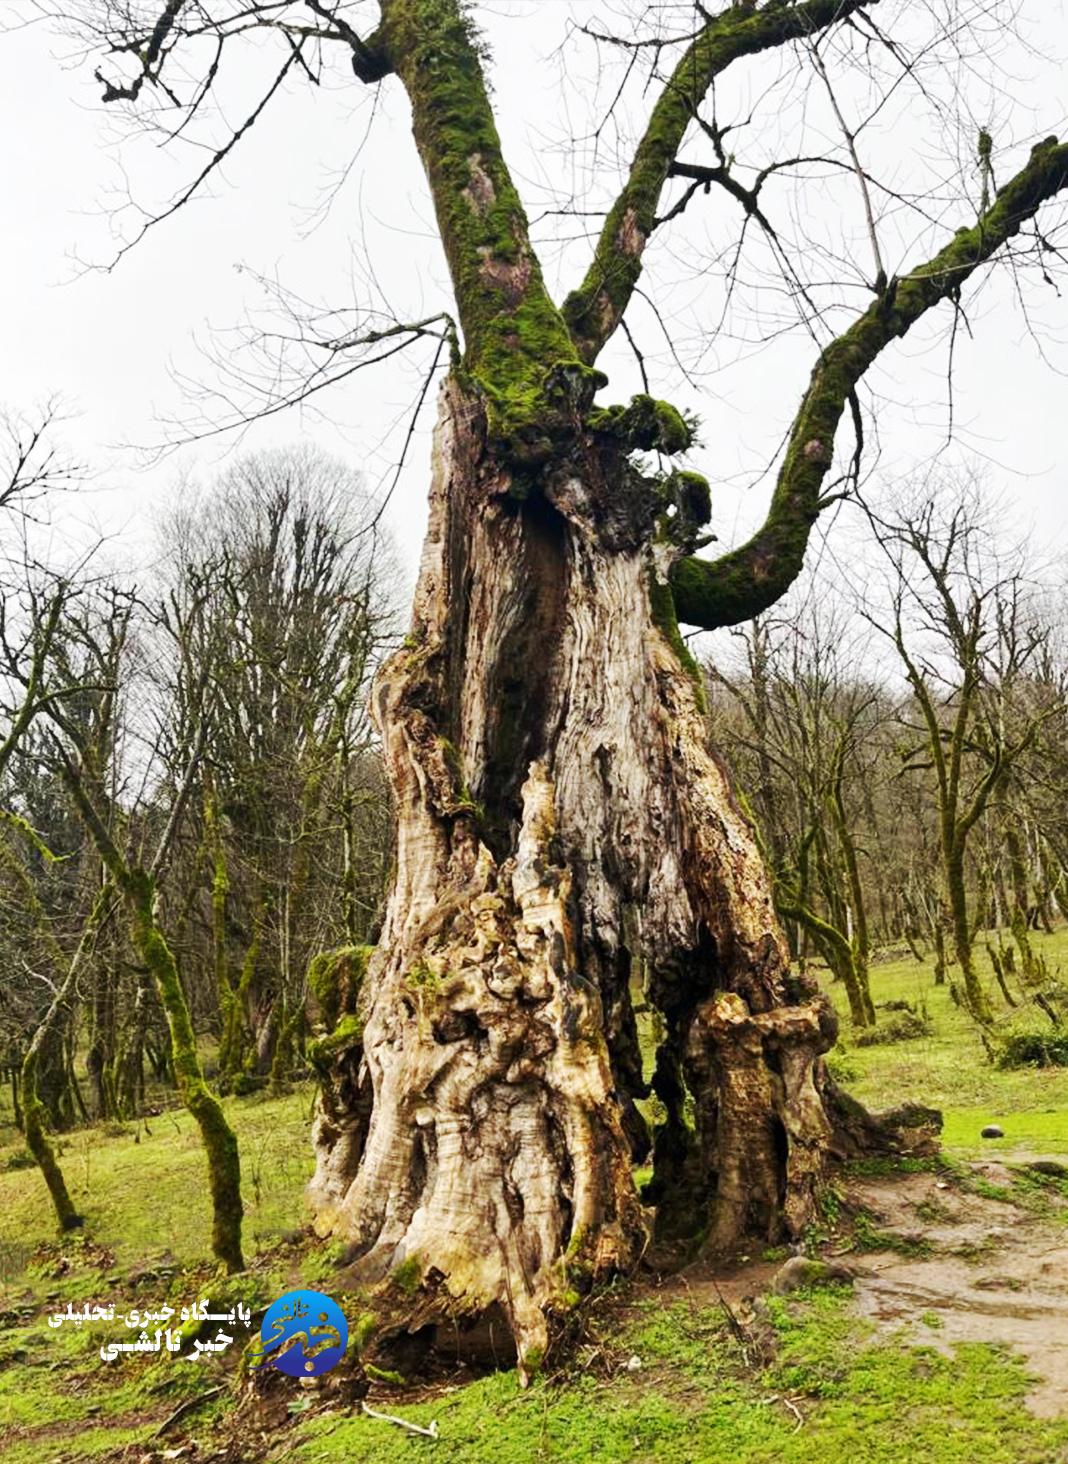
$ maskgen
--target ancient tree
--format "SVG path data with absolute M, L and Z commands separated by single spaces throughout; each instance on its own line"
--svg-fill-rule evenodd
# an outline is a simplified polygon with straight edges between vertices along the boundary
M 279 75 L 253 116 L 207 154 L 206 177 L 284 87 L 343 58 L 361 85 L 405 92 L 453 290 L 447 316 L 394 328 L 447 339 L 452 358 L 439 400 L 427 536 L 407 643 L 379 672 L 372 702 L 399 814 L 395 880 L 383 927 L 352 1017 L 335 1040 L 316 1133 L 319 1163 L 312 1190 L 320 1232 L 350 1239 L 356 1278 L 391 1282 L 411 1325 L 462 1321 L 499 1307 L 513 1332 L 524 1373 L 538 1364 L 552 1319 L 590 1279 L 633 1264 L 647 1242 L 631 1164 L 651 1143 L 635 1102 L 645 1094 L 630 985 L 639 964 L 666 1028 L 651 1082 L 669 1115 L 655 1135 L 653 1197 L 666 1230 L 704 1234 L 707 1249 L 728 1248 L 742 1232 L 796 1236 L 810 1219 L 828 1156 L 843 1145 L 843 1112 L 820 1059 L 837 1032 L 831 1006 L 792 974 L 754 837 L 705 734 L 701 683 L 678 628 L 739 624 L 774 604 L 799 573 L 814 522 L 842 490 L 829 476 L 843 415 L 859 435 L 858 385 L 875 360 L 947 300 L 954 309 L 971 281 L 1068 183 L 1068 146 L 1048 137 L 993 178 L 986 146 L 979 206 L 965 202 L 939 244 L 894 269 L 880 251 L 873 188 L 832 74 L 844 54 L 899 56 L 903 83 L 913 63 L 878 23 L 878 0 L 751 0 L 714 14 L 705 5 L 656 7 L 620 38 L 647 73 L 640 133 L 625 179 L 572 289 L 553 298 L 500 139 L 474 9 L 460 0 L 380 0 L 378 7 L 334 0 L 97 0 L 54 2 L 96 45 L 105 101 L 158 111 L 175 131 L 250 37 L 278 45 Z M 672 463 L 693 445 L 695 423 L 650 392 L 613 406 L 599 362 L 638 294 L 649 242 L 710 192 L 752 232 L 777 240 L 764 188 L 776 167 L 745 171 L 713 106 L 724 76 L 780 54 L 828 93 L 843 130 L 836 150 L 872 225 L 870 304 L 828 316 L 812 307 L 812 376 L 794 415 L 765 522 L 753 538 L 712 560 L 700 556 L 711 508 L 708 482 Z M 332 341 L 335 357 L 383 335 Z

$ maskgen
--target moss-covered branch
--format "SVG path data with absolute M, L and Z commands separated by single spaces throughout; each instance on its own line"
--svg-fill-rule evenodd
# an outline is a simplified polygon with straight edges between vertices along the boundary
M 643 251 L 655 225 L 658 201 L 688 127 L 712 83 L 734 60 L 774 48 L 800 36 L 809 37 L 875 0 L 808 0 L 804 3 L 766 7 L 755 14 L 751 5 L 738 4 L 709 19 L 677 64 L 658 100 L 634 157 L 628 180 L 608 215 L 584 281 L 565 301 L 563 313 L 581 359 L 591 365 L 619 324 L 641 272 Z
M 672 567 L 671 582 L 679 622 L 711 629 L 743 622 L 769 608 L 784 594 L 801 570 L 810 530 L 819 513 L 821 488 L 832 459 L 835 432 L 859 380 L 887 345 L 903 336 L 927 311 L 947 298 L 955 298 L 970 275 L 1018 232 L 1044 202 L 1068 187 L 1068 146 L 1051 137 L 1033 149 L 1028 163 L 1001 191 L 973 228 L 961 228 L 943 250 L 910 274 L 891 280 L 885 291 L 853 325 L 822 351 L 794 423 L 767 519 L 749 543 L 713 562 L 683 557 Z
M 404 84 L 411 103 L 415 141 L 429 181 L 439 229 L 450 271 L 464 343 L 464 368 L 485 390 L 491 403 L 491 427 L 514 446 L 526 444 L 532 457 L 541 451 L 548 398 L 568 367 L 580 392 L 590 377 L 580 362 L 561 315 L 549 297 L 530 242 L 526 214 L 505 162 L 484 80 L 479 41 L 462 0 L 382 0 L 382 33 L 390 64 Z
M 830 967 L 845 985 L 854 1029 L 859 1030 L 875 1024 L 875 1017 L 870 994 L 867 989 L 866 976 L 859 971 L 853 946 L 843 933 L 805 904 L 792 902 L 788 896 L 776 894 L 775 904 L 780 917 L 797 922 L 812 935 Z
M 199 1127 L 207 1155 L 213 1211 L 212 1250 L 232 1273 L 244 1269 L 241 1247 L 242 1204 L 240 1190 L 240 1163 L 237 1139 L 226 1119 L 220 1104 L 208 1088 L 200 1067 L 192 1023 L 179 978 L 174 956 L 156 921 L 154 884 L 147 872 L 129 871 L 122 885 L 123 895 L 132 917 L 134 943 L 154 978 L 169 1024 L 174 1072 L 183 1102 Z
M 196 1049 L 195 1034 L 173 954 L 158 923 L 154 879 L 148 872 L 129 868 L 85 790 L 78 769 L 66 758 L 61 769 L 78 811 L 112 880 L 120 891 L 131 918 L 133 943 L 152 976 L 169 1023 L 173 1067 L 181 1098 L 200 1129 L 207 1156 L 213 1212 L 212 1250 L 231 1272 L 244 1270 L 241 1242 L 242 1203 L 240 1189 L 240 1162 L 237 1139 L 227 1122 L 221 1106 L 205 1082 Z
M 78 945 L 66 968 L 50 1007 L 34 1035 L 23 1059 L 21 1078 L 26 1142 L 45 1179 L 61 1230 L 67 1230 L 81 1224 L 66 1186 L 62 1172 L 46 1133 L 43 1106 L 37 1091 L 37 1065 L 46 1040 L 69 1009 L 79 971 L 115 901 L 115 889 L 110 880 L 102 887 L 84 928 Z

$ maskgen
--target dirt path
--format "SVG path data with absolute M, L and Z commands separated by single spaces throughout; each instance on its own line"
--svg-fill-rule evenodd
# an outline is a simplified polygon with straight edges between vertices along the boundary
M 1026 1403 L 1038 1417 L 1068 1415 L 1068 1231 L 1063 1214 L 1041 1219 L 1016 1205 L 950 1189 L 933 1174 L 856 1184 L 853 1192 L 890 1236 L 917 1237 L 934 1249 L 930 1258 L 908 1258 L 892 1250 L 868 1254 L 857 1277 L 855 1307 L 859 1314 L 875 1321 L 880 1330 L 908 1326 L 914 1340 L 948 1352 L 961 1342 L 1001 1343 L 1020 1350 L 1038 1380 Z M 997 1186 L 1012 1184 L 1012 1173 L 1001 1163 L 972 1166 L 975 1175 Z M 1014 1165 L 1021 1156 L 1002 1156 Z
M 972 1163 L 964 1183 L 932 1172 L 850 1180 L 845 1208 L 854 1218 L 853 1236 L 846 1229 L 825 1248 L 826 1258 L 844 1261 L 855 1273 L 854 1311 L 884 1333 L 905 1329 L 908 1340 L 950 1354 L 959 1343 L 980 1342 L 1006 1345 L 1023 1354 L 1036 1381 L 1026 1404 L 1038 1417 L 1068 1417 L 1068 1205 L 1060 1195 L 1020 1184 L 1020 1166 L 1034 1161 L 1038 1155 L 1003 1153 L 997 1163 Z M 701 1305 L 714 1305 L 721 1296 L 734 1308 L 768 1291 L 782 1262 L 752 1259 L 721 1275 L 695 1268 L 664 1283 L 661 1296 L 687 1295 Z M 974 1187 L 1008 1191 L 1009 1200 L 976 1193 Z

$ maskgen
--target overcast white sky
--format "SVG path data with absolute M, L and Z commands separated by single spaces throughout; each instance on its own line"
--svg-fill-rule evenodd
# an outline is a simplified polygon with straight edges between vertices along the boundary
M 342 308 L 371 301 L 370 259 L 380 291 L 409 319 L 448 307 L 447 288 L 401 90 L 395 79 L 372 91 L 358 86 L 343 64 L 319 90 L 296 81 L 256 128 L 204 198 L 157 227 L 109 273 L 78 264 L 108 262 L 137 221 L 129 210 L 115 214 L 125 184 L 148 205 L 173 194 L 200 154 L 162 151 L 152 139 L 129 139 L 82 60 L 44 24 L 0 35 L 0 168 L 5 220 L 0 242 L 0 403 L 32 415 L 36 402 L 59 393 L 72 413 L 64 437 L 94 471 L 91 489 L 63 507 L 61 528 L 76 536 L 97 525 L 143 563 L 152 507 L 171 494 L 181 467 L 206 475 L 236 446 L 233 436 L 189 449 L 146 468 L 123 444 L 161 441 L 159 418 L 188 413 L 168 368 L 208 378 L 198 347 L 265 301 L 249 270 L 278 278 L 300 294 Z M 653 317 L 636 310 L 633 327 L 649 359 L 653 390 L 702 415 L 704 444 L 696 463 L 714 482 L 715 530 L 726 544 L 757 522 L 771 487 L 755 470 L 771 461 L 815 359 L 812 343 L 797 334 L 755 352 L 745 330 L 747 301 L 765 310 L 763 330 L 785 310 L 762 266 L 756 267 L 728 331 L 709 347 L 723 289 L 711 261 L 730 234 L 715 235 L 709 215 L 737 230 L 728 199 L 702 200 L 652 260 L 650 272 L 686 359 L 699 367 L 690 385 L 678 374 Z M 962 86 L 968 118 L 937 127 L 905 93 L 861 137 L 866 163 L 903 191 L 914 177 L 941 179 L 929 235 L 914 246 L 915 216 L 879 194 L 890 269 L 917 262 L 971 218 L 955 191 L 979 186 L 970 162 L 974 128 L 993 122 L 996 167 L 1003 177 L 1024 159 L 1031 140 L 1065 128 L 1068 29 L 1060 2 L 1024 0 L 1024 44 L 975 41 L 940 83 L 942 100 Z M 1008 270 L 965 294 L 974 341 L 962 325 L 957 340 L 954 462 L 972 453 L 987 458 L 993 488 L 1003 489 L 1049 547 L 1068 530 L 1065 466 L 1068 270 L 1053 288 L 1032 275 L 1023 295 L 1043 335 L 1041 350 L 1028 333 Z M 568 18 L 608 21 L 605 4 L 499 2 L 477 7 L 494 48 L 493 79 L 505 143 L 533 215 L 545 206 L 550 188 L 588 200 L 581 186 L 592 143 L 568 160 L 559 143 L 603 116 L 618 73 L 597 74 L 595 53 L 573 42 L 559 54 Z M 250 430 L 244 447 L 309 436 L 364 469 L 373 492 L 387 484 L 428 355 L 425 348 L 380 373 L 360 373 L 320 402 L 315 416 L 290 413 Z M 945 312 L 939 322 L 888 354 L 873 381 L 887 404 L 880 419 L 881 471 L 890 480 L 929 458 L 947 436 Z M 819 249 L 843 253 L 857 277 L 841 299 L 863 309 L 867 244 L 853 180 L 811 188 L 804 202 L 784 191 L 778 220 L 811 249 L 810 277 L 820 276 Z M 720 95 L 720 119 L 741 119 L 770 76 L 780 78 L 773 111 L 783 128 L 779 156 L 795 150 L 802 126 L 834 141 L 793 55 L 741 67 Z M 424 526 L 428 441 L 424 430 L 415 442 L 388 516 L 409 564 L 415 563 Z M 225 100 L 228 116 L 239 117 L 270 57 L 251 46 Z M 639 388 L 623 346 L 609 358 L 614 401 Z M 573 281 L 587 245 L 562 245 L 546 257 L 550 280 L 558 267 Z M 607 190 L 614 181 L 615 124 L 601 133 L 596 152 Z M 371 126 L 369 137 L 327 214 L 315 211 Z M 739 131 L 739 159 L 776 155 L 764 136 Z M 865 88 L 853 77 L 842 97 L 862 115 Z M 643 93 L 632 85 L 624 120 L 642 115 Z M 0 0 L 0 15 L 32 8 L 32 0 Z M 686 156 L 710 162 L 692 142 Z M 887 0 L 886 20 L 903 7 Z

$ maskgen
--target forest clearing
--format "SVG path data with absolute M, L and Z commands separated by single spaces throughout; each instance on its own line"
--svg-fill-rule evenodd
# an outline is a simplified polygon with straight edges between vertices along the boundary
M 925 1037 L 860 1048 L 844 1043 L 831 1057 L 850 1090 L 876 1110 L 907 1099 L 942 1107 L 944 1148 L 936 1157 L 846 1165 L 803 1251 L 850 1267 L 853 1282 L 805 1285 L 779 1296 L 771 1288 L 790 1252 L 760 1247 L 718 1271 L 699 1264 L 667 1277 L 647 1265 L 590 1297 L 580 1329 L 561 1342 L 532 1389 L 520 1389 L 502 1336 L 499 1368 L 448 1365 L 447 1348 L 393 1380 L 372 1368 L 365 1397 L 372 1408 L 439 1431 L 436 1442 L 359 1413 L 329 1380 L 257 1390 L 240 1368 L 240 1342 L 222 1359 L 190 1369 L 174 1358 L 100 1362 L 101 1329 L 49 1330 L 46 1315 L 85 1301 L 245 1300 L 257 1316 L 274 1296 L 302 1282 L 337 1296 L 355 1328 L 365 1300 L 346 1277 L 342 1244 L 318 1244 L 307 1224 L 302 1191 L 312 1172 L 309 1084 L 279 1098 L 256 1095 L 226 1101 L 246 1163 L 248 1271 L 230 1279 L 202 1258 L 208 1224 L 201 1148 L 187 1114 L 173 1107 L 140 1123 L 74 1130 L 63 1145 L 72 1188 L 87 1217 L 86 1235 L 55 1241 L 39 1172 L 12 1166 L 21 1149 L 6 1112 L 0 1152 L 0 1446 L 10 1462 L 211 1460 L 388 1461 L 439 1456 L 469 1464 L 705 1461 L 726 1456 L 745 1464 L 855 1457 L 859 1461 L 1058 1461 L 1068 1454 L 1068 1066 L 999 1070 L 988 1063 L 975 1030 L 924 966 L 910 959 L 872 965 L 875 1000 L 927 1005 L 932 1029 Z M 1050 968 L 1068 960 L 1068 932 L 1037 937 Z M 183 1403 L 205 1397 L 160 1437 L 156 1431 Z M 991 1123 L 1005 1130 L 1001 1139 L 979 1137 Z
M 392 0 L 2 0 L 0 114 L 7 128 L 0 357 L 0 1450 L 5 1464 L 398 1460 L 853 1464 L 1068 1464 L 1068 565 L 1062 384 L 1068 372 L 1068 169 L 1064 9 L 1023 0 Z

